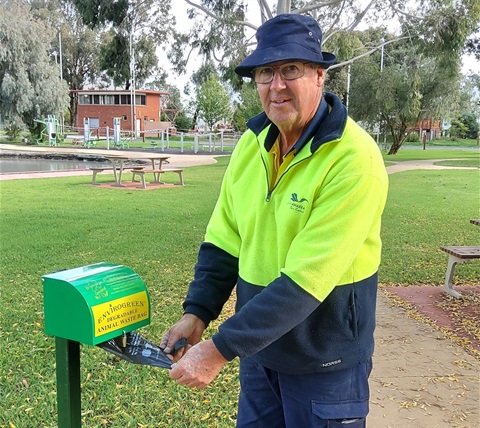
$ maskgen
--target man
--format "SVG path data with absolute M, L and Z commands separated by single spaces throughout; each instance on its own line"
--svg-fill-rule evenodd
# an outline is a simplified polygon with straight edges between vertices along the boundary
M 226 171 L 219 198 L 207 228 L 205 239 L 200 248 L 194 276 L 184 303 L 184 316 L 163 337 L 161 347 L 169 354 L 178 339 L 187 337 L 188 346 L 169 374 L 180 384 L 200 388 L 209 384 L 227 362 L 238 356 L 240 360 L 240 391 L 237 427 L 246 428 L 364 427 L 368 408 L 368 379 L 371 369 L 378 269 L 381 249 L 380 222 L 387 194 L 387 177 L 380 152 L 371 137 L 349 118 L 344 107 L 336 96 L 323 92 L 326 70 L 336 59 L 333 54 L 321 51 L 322 32 L 316 21 L 306 16 L 284 14 L 267 21 L 257 31 L 257 48 L 235 70 L 240 76 L 253 77 L 265 112 L 249 120 L 247 130 L 239 141 Z M 236 284 L 236 313 L 222 324 L 211 340 L 199 341 L 209 321 L 216 319 Z

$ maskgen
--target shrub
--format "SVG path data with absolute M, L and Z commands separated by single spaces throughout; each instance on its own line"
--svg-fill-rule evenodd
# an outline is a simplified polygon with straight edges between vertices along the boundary
M 419 142 L 420 140 L 418 133 L 414 132 L 410 132 L 407 136 L 406 138 L 406 142 Z
M 7 135 L 7 139 L 10 141 L 12 141 L 16 139 L 22 130 L 22 128 L 18 125 L 15 123 L 11 123 L 5 127 L 5 131 Z

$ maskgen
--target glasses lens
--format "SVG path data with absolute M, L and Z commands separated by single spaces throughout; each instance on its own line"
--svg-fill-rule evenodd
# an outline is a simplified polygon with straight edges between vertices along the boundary
M 302 77 L 304 73 L 304 64 L 300 63 L 290 63 L 284 65 L 280 67 L 280 72 L 282 76 L 285 80 L 293 80 Z
M 274 70 L 272 67 L 261 67 L 263 68 L 259 68 L 254 71 L 254 79 L 256 83 L 268 83 L 273 80 Z
M 270 67 L 261 67 L 254 70 L 254 82 L 262 84 L 270 83 L 274 77 L 274 73 L 278 70 L 284 80 L 294 80 L 299 78 L 304 75 L 305 67 L 305 63 L 296 62 L 284 64 L 280 66 Z

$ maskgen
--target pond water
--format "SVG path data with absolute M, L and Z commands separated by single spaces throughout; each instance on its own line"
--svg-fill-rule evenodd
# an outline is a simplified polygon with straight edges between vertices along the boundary
M 39 171 L 54 171 L 77 170 L 84 170 L 92 167 L 105 165 L 108 166 L 108 162 L 101 162 L 82 160 L 62 160 L 56 159 L 26 158 L 14 157 L 16 158 L 6 158 L 0 157 L 0 173 L 30 172 Z

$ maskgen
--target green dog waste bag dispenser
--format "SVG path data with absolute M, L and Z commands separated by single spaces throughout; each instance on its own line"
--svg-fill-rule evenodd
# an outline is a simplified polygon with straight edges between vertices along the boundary
M 56 344 L 57 395 L 58 409 L 58 427 L 63 428 L 75 428 L 81 426 L 80 383 L 80 344 L 96 345 L 150 324 L 150 298 L 145 285 L 139 276 L 132 270 L 125 266 L 106 263 L 99 263 L 69 270 L 65 270 L 42 276 L 44 296 L 44 317 L 46 334 L 55 336 Z
M 150 299 L 145 285 L 141 279 L 133 270 L 124 266 L 105 263 L 96 264 L 57 272 L 42 276 L 44 296 L 45 334 L 71 340 L 90 345 L 95 345 L 128 332 L 150 324 Z

